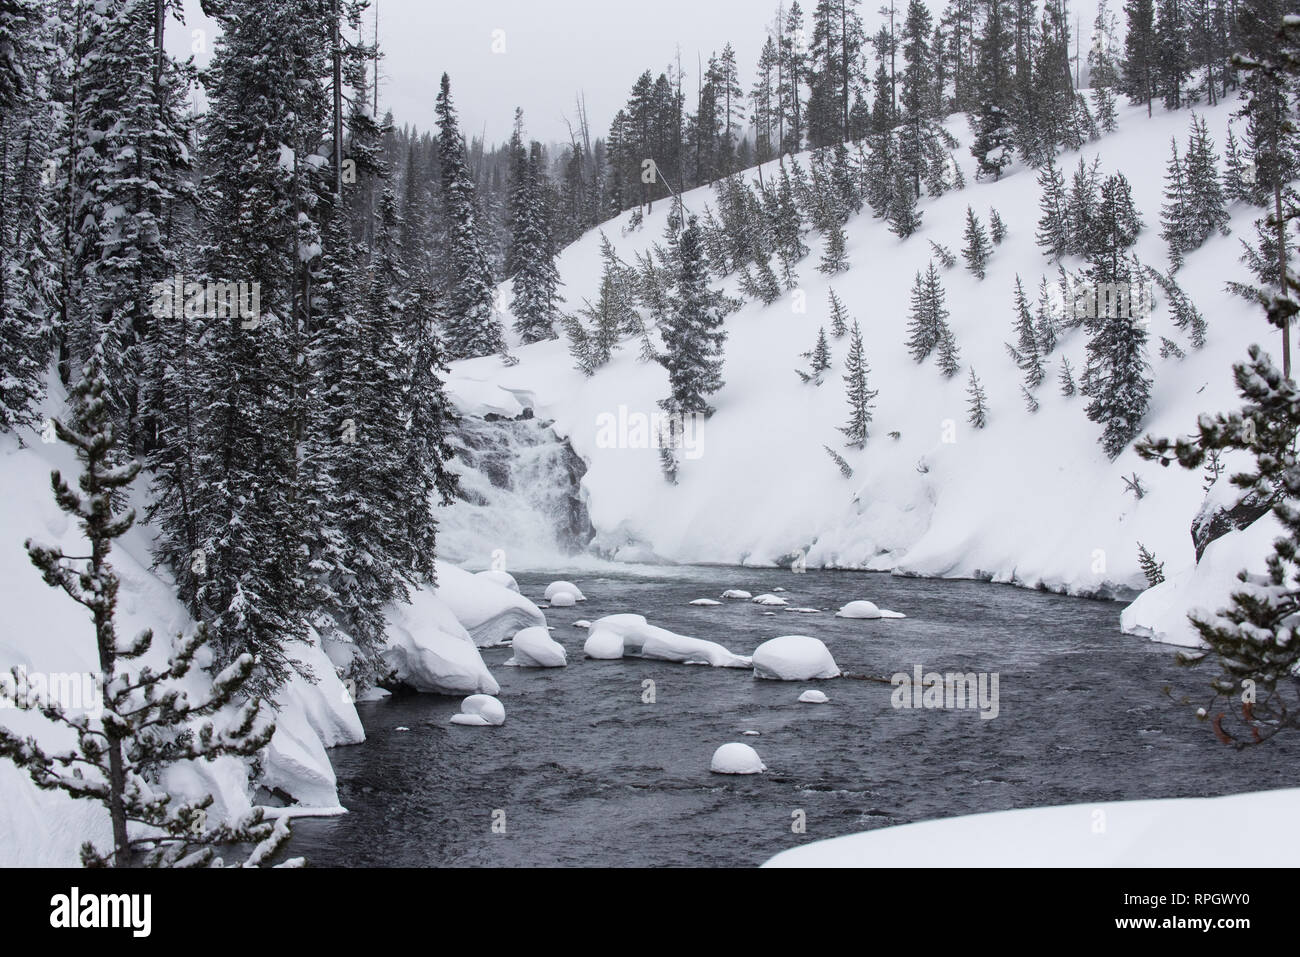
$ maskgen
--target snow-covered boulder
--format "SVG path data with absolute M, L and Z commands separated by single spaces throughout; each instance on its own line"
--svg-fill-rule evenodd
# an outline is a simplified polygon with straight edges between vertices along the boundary
M 1208 544 L 1198 564 L 1188 562 L 1180 569 L 1167 573 L 1166 581 L 1144 592 L 1121 612 L 1121 627 L 1124 632 L 1179 646 L 1198 647 L 1203 644 L 1199 634 L 1188 619 L 1188 613 L 1195 609 L 1212 614 L 1229 605 L 1232 593 L 1242 586 L 1236 575 L 1244 568 L 1254 573 L 1265 572 L 1265 559 L 1272 551 L 1272 542 L 1286 532 L 1274 514 L 1267 514 L 1244 530 L 1230 531 Z
M 590 621 L 584 620 L 580 620 L 573 623 L 573 627 L 585 630 L 590 629 L 591 625 Z
M 690 664 L 706 664 L 714 667 L 745 668 L 750 667 L 750 659 L 733 653 L 718 643 L 676 634 L 666 629 L 651 625 L 641 615 L 623 614 L 602 618 L 593 623 L 585 650 L 590 658 L 612 658 L 628 656 Z
M 545 599 L 549 602 L 554 603 L 554 599 L 557 594 L 566 592 L 571 595 L 577 601 L 586 601 L 586 598 L 580 589 L 573 583 L 566 581 L 556 581 L 549 584 L 545 591 Z
M 826 694 L 817 690 L 808 690 L 801 694 L 798 700 L 799 703 L 803 703 L 822 704 L 829 703 L 830 700 Z
M 701 598 L 691 601 L 689 604 L 693 606 L 702 607 L 712 607 L 721 605 L 722 603 L 716 600 L 705 598 Z
M 847 603 L 836 613 L 836 617 L 848 619 L 876 620 L 881 619 L 901 619 L 906 617 L 904 614 L 892 611 L 881 609 L 871 601 L 860 600 Z
M 468 632 L 478 647 L 489 647 L 502 644 L 523 628 L 546 625 L 545 617 L 534 603 L 506 586 L 483 576 L 472 574 L 446 562 L 436 562 L 437 597 L 443 601 Z
M 752 658 L 755 677 L 772 680 L 800 681 L 837 678 L 841 673 L 830 652 L 821 640 L 807 636 L 782 636 L 763 643 L 755 651 Z
M 517 633 L 512 641 L 513 657 L 507 661 L 505 665 L 532 668 L 551 668 L 564 667 L 568 664 L 565 648 L 553 639 L 545 628 L 528 628 Z
M 710 768 L 711 772 L 720 774 L 743 775 L 763 773 L 766 768 L 756 751 L 749 745 L 734 742 L 720 746 L 713 755 Z
M 724 592 L 721 597 L 728 600 L 743 600 L 748 601 L 753 597 L 750 592 L 738 589 L 731 589 Z
M 505 709 L 498 699 L 490 695 L 477 694 L 468 697 L 461 703 L 461 712 L 450 719 L 453 724 L 472 726 L 502 726 L 505 721 Z
M 362 743 L 366 738 L 349 692 L 337 675 L 333 664 L 318 643 L 295 643 L 287 651 L 296 669 L 276 694 L 276 728 L 263 760 L 263 784 L 291 795 L 298 805 L 316 808 L 335 808 L 339 805 L 335 774 L 325 748 Z
M 382 657 L 398 679 L 419 692 L 454 695 L 478 692 L 495 694 L 500 687 L 489 672 L 471 635 L 434 591 L 426 588 L 412 591 L 409 603 L 395 603 L 390 606 L 386 637 L 388 643 Z M 490 585 L 496 592 L 511 594 L 500 586 Z
M 624 647 L 622 635 L 618 631 L 611 629 L 599 629 L 592 627 L 584 645 L 584 654 L 590 658 L 600 660 L 610 660 L 621 659 L 624 655 Z
M 549 602 L 550 606 L 555 608 L 572 607 L 576 605 L 578 600 L 575 595 L 567 591 L 557 591 L 550 597 Z
M 514 577 L 505 571 L 493 570 L 487 570 L 477 573 L 476 577 L 489 581 L 516 593 L 521 592 L 518 584 Z
M 752 603 L 764 606 L 784 606 L 788 604 L 787 600 L 774 594 L 763 594 L 751 599 Z

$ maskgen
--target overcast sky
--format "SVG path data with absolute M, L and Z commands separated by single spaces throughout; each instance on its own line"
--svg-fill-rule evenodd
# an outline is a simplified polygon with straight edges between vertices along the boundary
M 392 110 L 396 121 L 430 130 L 440 74 L 445 71 L 451 75 L 453 96 L 467 136 L 486 134 L 490 143 L 503 141 L 509 137 L 515 106 L 523 107 L 530 137 L 550 142 L 568 140 L 566 121 L 575 119 L 575 95 L 583 92 L 594 136 L 604 136 L 615 112 L 625 103 L 633 83 L 646 68 L 661 73 L 679 53 L 688 78 L 696 75 L 697 56 L 706 59 L 730 40 L 736 48 L 744 88 L 752 85 L 754 66 L 778 0 L 372 0 L 371 17 L 378 3 L 380 44 L 385 57 L 381 67 L 380 110 Z M 190 30 L 206 26 L 196 0 L 186 0 L 187 27 L 170 27 L 169 46 L 181 56 L 190 50 Z M 1082 0 L 1070 6 L 1082 16 L 1085 49 L 1096 0 Z M 869 34 L 878 26 L 877 0 L 864 0 L 862 10 Z M 926 0 L 933 13 L 942 10 L 944 0 Z M 817 0 L 804 0 L 806 16 Z M 1120 10 L 1119 0 L 1111 0 L 1112 12 Z M 907 0 L 897 0 L 900 17 Z

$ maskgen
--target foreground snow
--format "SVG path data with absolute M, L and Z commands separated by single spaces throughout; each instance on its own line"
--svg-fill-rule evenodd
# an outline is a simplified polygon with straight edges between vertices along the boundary
M 890 827 L 809 844 L 780 853 L 767 862 L 764 867 L 1148 867 L 1229 868 L 1293 867 L 1300 848 L 1300 788 L 1212 798 L 1148 800 L 1015 810 Z

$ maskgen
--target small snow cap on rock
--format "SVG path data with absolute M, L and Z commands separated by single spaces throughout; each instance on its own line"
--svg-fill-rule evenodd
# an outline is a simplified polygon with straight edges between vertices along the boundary
M 750 592 L 737 589 L 729 589 L 722 594 L 721 598 L 731 600 L 749 600 L 753 597 Z
M 566 667 L 567 657 L 564 647 L 551 638 L 547 628 L 534 627 L 521 630 L 515 636 L 512 643 L 514 655 L 506 664 L 519 667 L 534 668 L 551 668 Z
M 558 591 L 548 597 L 550 606 L 554 608 L 567 607 L 571 607 L 575 606 L 578 600 L 575 595 L 567 591 Z
M 899 619 L 907 617 L 897 612 L 881 609 L 872 602 L 863 600 L 851 602 L 845 605 L 836 613 L 836 617 L 850 619 L 874 620 L 879 619 Z
M 514 577 L 505 571 L 491 570 L 486 570 L 481 572 L 477 573 L 476 577 L 492 582 L 506 588 L 511 591 L 519 593 L 520 589 Z
M 753 598 L 752 602 L 759 605 L 770 606 L 784 606 L 788 604 L 787 600 L 776 595 L 772 594 L 765 594 Z
M 476 694 L 465 698 L 461 705 L 461 712 L 450 719 L 455 724 L 474 726 L 502 726 L 505 721 L 505 709 L 499 700 L 490 695 Z
M 807 703 L 822 704 L 830 702 L 828 696 L 822 692 L 817 690 L 809 690 L 801 694 L 798 700 L 801 703 Z
M 557 581 L 550 584 L 545 591 L 545 599 L 549 602 L 554 603 L 555 596 L 559 593 L 566 592 L 572 596 L 575 601 L 585 601 L 586 599 L 580 589 L 573 583 L 565 581 Z
M 701 607 L 711 607 L 720 605 L 722 603 L 714 599 L 703 598 L 690 601 L 690 605 Z
M 772 680 L 801 681 L 840 677 L 840 671 L 829 651 L 821 640 L 807 636 L 783 636 L 766 641 L 756 649 L 753 655 L 754 677 Z
M 734 742 L 720 746 L 714 753 L 710 769 L 713 773 L 741 775 L 763 773 L 766 768 L 756 751 L 748 745 Z
M 581 629 L 589 629 L 591 626 L 591 622 L 586 620 L 580 620 L 573 623 L 573 627 Z

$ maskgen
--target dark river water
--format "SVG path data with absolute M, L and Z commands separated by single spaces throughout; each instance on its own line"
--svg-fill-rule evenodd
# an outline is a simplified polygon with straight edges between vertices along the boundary
M 590 599 L 575 608 L 548 610 L 548 620 L 570 657 L 565 670 L 503 668 L 509 648 L 484 650 L 508 716 L 503 728 L 474 728 L 449 725 L 460 699 L 413 695 L 359 706 L 368 742 L 332 751 L 345 817 L 296 821 L 292 850 L 316 866 L 755 865 L 796 844 L 914 821 L 1005 809 L 1142 798 L 1207 796 L 1300 785 L 1299 747 L 1284 740 L 1243 754 L 1221 745 L 1192 715 L 1212 672 L 1179 667 L 1173 649 L 1120 633 L 1120 604 L 1063 597 L 993 584 L 896 578 L 881 573 L 673 567 L 651 577 L 614 573 L 519 574 L 521 590 L 537 601 L 554 578 L 574 579 Z M 808 634 L 824 640 L 842 670 L 867 677 L 924 670 L 999 673 L 1000 715 L 991 721 L 970 710 L 895 710 L 890 685 L 848 678 L 807 684 L 754 680 L 751 672 L 640 660 L 592 661 L 581 655 L 586 633 L 571 623 L 629 611 L 681 634 L 718 641 L 740 655 L 781 634 Z M 734 777 L 709 773 L 715 748 L 733 740 L 751 744 L 769 769 L 762 775 Z M 782 588 L 791 605 L 822 609 L 822 614 L 799 614 L 736 601 L 712 608 L 691 607 L 693 598 L 718 598 L 727 587 L 760 593 Z M 910 616 L 904 621 L 851 621 L 832 617 L 841 604 L 863 598 Z M 815 687 L 829 694 L 828 705 L 797 704 L 800 692 Z M 654 681 L 655 703 L 642 703 L 644 680 Z M 795 811 L 806 817 L 806 834 L 792 833 Z

